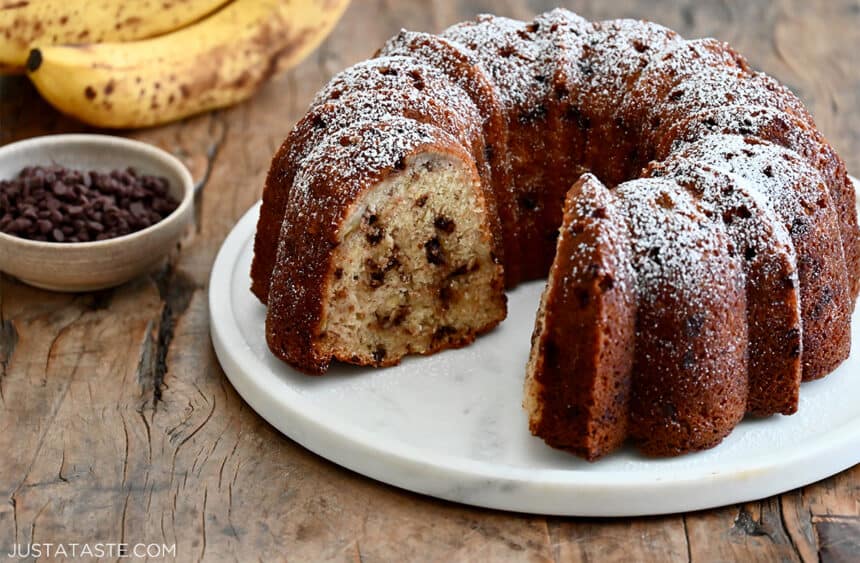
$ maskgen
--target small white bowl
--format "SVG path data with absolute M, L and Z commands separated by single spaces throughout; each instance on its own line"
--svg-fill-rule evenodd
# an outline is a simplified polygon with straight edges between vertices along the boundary
M 138 141 L 106 135 L 68 134 L 37 137 L 0 147 L 0 179 L 13 179 L 25 166 L 58 164 L 73 169 L 104 172 L 132 167 L 142 174 L 166 177 L 169 183 L 169 192 L 179 203 L 178 208 L 158 223 L 131 234 L 101 241 L 74 243 L 40 242 L 0 233 L 0 269 L 28 284 L 50 290 L 72 292 L 97 290 L 118 285 L 156 267 L 175 246 L 193 214 L 194 185 L 188 169 L 172 155 L 154 146 Z

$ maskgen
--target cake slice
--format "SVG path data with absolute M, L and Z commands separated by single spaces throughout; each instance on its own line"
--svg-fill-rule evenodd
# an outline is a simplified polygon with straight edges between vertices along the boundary
M 508 138 L 507 122 L 499 101 L 499 92 L 480 67 L 473 63 L 466 47 L 454 41 L 432 34 L 402 30 L 399 34 L 391 38 L 380 50 L 377 56 L 408 56 L 420 60 L 445 74 L 453 84 L 460 88 L 470 99 L 481 115 L 481 126 L 485 143 L 483 157 L 486 164 L 493 172 L 485 179 L 494 192 L 500 224 L 513 225 L 517 223 L 516 208 L 507 148 Z M 508 228 L 502 230 L 506 282 L 508 287 L 513 287 L 522 280 L 519 253 L 520 247 L 516 229 Z
M 651 164 L 645 175 L 652 177 L 669 177 L 690 191 L 699 201 L 703 210 L 712 220 L 723 223 L 733 245 L 733 252 L 740 255 L 745 276 L 747 305 L 749 384 L 747 412 L 759 416 L 768 416 L 776 413 L 791 414 L 797 410 L 801 379 L 802 329 L 798 276 L 795 249 L 787 230 L 769 204 L 757 190 L 741 177 L 674 155 L 663 162 Z
M 557 243 L 557 250 L 537 316 L 526 376 L 524 406 L 529 415 L 530 431 L 553 447 L 569 451 L 591 461 L 619 447 L 626 437 L 635 333 L 635 281 L 630 262 L 630 245 L 625 221 L 613 196 L 596 177 L 587 173 L 569 190 L 564 207 L 564 218 Z
M 370 122 L 358 122 L 325 139 L 303 160 L 289 194 L 268 299 L 266 334 L 270 349 L 279 357 L 310 374 L 323 374 L 332 359 L 360 365 L 386 366 L 398 363 L 405 354 L 423 354 L 466 344 L 501 321 L 506 315 L 503 269 L 493 251 L 494 239 L 488 208 L 472 156 L 453 136 L 435 127 L 404 118 L 392 117 Z
M 355 65 L 335 76 L 327 90 L 320 92 L 310 110 L 295 126 L 274 157 L 266 180 L 255 242 L 254 260 L 252 264 L 252 291 L 264 304 L 268 298 L 270 276 L 274 263 L 281 223 L 298 164 L 322 139 L 359 120 L 374 120 L 392 116 L 404 116 L 418 121 L 431 123 L 457 137 L 463 146 L 471 148 L 486 189 L 490 190 L 490 169 L 484 158 L 484 143 L 478 110 L 455 84 L 442 73 L 410 56 L 382 57 Z M 500 239 L 498 253 L 503 254 Z M 490 204 L 494 206 L 494 198 L 490 198 Z M 495 228 L 501 237 L 500 228 Z
M 675 182 L 664 178 L 630 180 L 620 186 L 615 191 L 628 222 L 637 287 L 637 311 L 632 393 L 637 399 L 631 402 L 629 427 L 631 436 L 645 455 L 677 455 L 716 446 L 745 415 L 747 396 L 747 332 L 744 278 L 739 258 L 731 252 L 730 240 L 721 222 L 711 221 L 699 206 L 695 198 Z

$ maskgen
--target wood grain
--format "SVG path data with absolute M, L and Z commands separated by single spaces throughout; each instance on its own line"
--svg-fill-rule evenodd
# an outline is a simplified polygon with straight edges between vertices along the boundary
M 195 226 L 161 270 L 114 290 L 84 295 L 63 295 L 40 291 L 0 276 L 0 554 L 16 543 L 41 542 L 110 541 L 175 543 L 178 560 L 311 560 L 386 561 L 394 560 L 653 561 L 852 561 L 860 555 L 860 465 L 826 481 L 758 502 L 668 517 L 608 520 L 534 517 L 469 508 L 419 496 L 373 482 L 325 461 L 280 435 L 247 407 L 229 385 L 215 359 L 208 336 L 207 279 L 217 249 L 237 218 L 259 198 L 269 159 L 314 94 L 334 72 L 369 56 L 385 39 L 403 27 L 434 32 L 483 11 L 525 18 L 555 6 L 555 2 L 396 2 L 356 0 L 332 36 L 303 65 L 274 79 L 247 103 L 159 128 L 132 132 L 128 135 L 159 145 L 187 162 L 201 188 Z M 860 5 L 855 1 L 696 2 L 692 0 L 584 1 L 565 3 L 586 18 L 633 17 L 656 20 L 690 37 L 712 35 L 729 41 L 753 62 L 797 91 L 809 105 L 819 125 L 854 171 L 860 170 L 860 80 L 855 51 L 860 42 Z M 0 79 L 0 144 L 40 134 L 88 130 L 45 105 L 24 79 Z

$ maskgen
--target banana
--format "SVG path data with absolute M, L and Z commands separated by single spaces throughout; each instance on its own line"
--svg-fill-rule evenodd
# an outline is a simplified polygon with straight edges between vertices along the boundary
M 233 104 L 251 96 L 262 82 L 277 70 L 295 65 L 314 49 L 335 25 L 348 4 L 348 0 L 235 0 L 216 13 L 188 27 L 154 38 L 136 42 L 73 46 L 52 46 L 33 49 L 28 60 L 28 75 L 42 96 L 57 109 L 91 125 L 109 128 L 136 128 L 168 122 L 208 110 Z
M 0 3 L 0 35 L 3 39 L 0 43 L 0 73 L 22 73 L 32 45 L 74 44 L 137 40 L 158 35 L 175 30 L 199 19 L 223 5 L 227 0 L 55 0 L 39 0 L 23 1 L 7 0 Z

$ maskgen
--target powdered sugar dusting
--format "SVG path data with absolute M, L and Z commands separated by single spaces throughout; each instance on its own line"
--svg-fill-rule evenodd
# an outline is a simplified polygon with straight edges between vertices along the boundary
M 808 215 L 816 209 L 832 208 L 831 200 L 819 173 L 799 157 L 795 152 L 765 141 L 737 135 L 710 135 L 688 146 L 675 157 L 701 164 L 706 164 L 744 178 L 752 189 L 758 191 L 790 229 L 794 221 Z
M 668 47 L 683 42 L 682 38 L 673 31 L 654 23 L 628 19 L 621 19 L 592 23 L 592 30 L 588 33 L 580 60 L 569 62 L 579 66 L 580 73 L 584 78 L 583 87 L 590 96 L 596 94 L 617 99 L 621 99 L 640 74 L 659 53 Z
M 380 50 L 380 56 L 409 56 L 424 62 L 441 71 L 455 84 L 468 94 L 481 111 L 486 122 L 500 111 L 492 91 L 492 86 L 480 68 L 471 63 L 463 47 L 442 37 L 430 34 L 403 30 L 391 39 Z
M 452 111 L 463 114 L 465 118 L 477 114 L 474 105 L 462 89 L 452 83 L 444 73 L 427 63 L 408 56 L 386 56 L 361 62 L 339 73 L 315 96 L 311 107 L 335 100 L 354 92 L 366 92 L 382 88 L 404 91 L 423 92 L 428 96 L 435 98 L 437 102 L 444 104 Z
M 595 176 L 589 174 L 580 181 L 579 192 L 573 194 L 578 188 L 573 188 L 568 196 L 569 208 L 566 212 L 571 216 L 598 223 L 591 231 L 594 237 L 590 240 L 583 239 L 574 246 L 564 246 L 565 229 L 578 229 L 579 225 L 567 224 L 563 226 L 558 252 L 566 252 L 569 256 L 570 268 L 559 283 L 562 288 L 574 287 L 574 281 L 589 280 L 593 275 L 611 273 L 611 284 L 603 284 L 618 291 L 618 296 L 633 296 L 636 290 L 631 281 L 636 279 L 629 243 L 629 235 L 624 217 L 614 196 Z M 600 272 L 595 270 L 595 261 L 600 262 Z
M 553 67 L 553 60 L 547 44 L 537 32 L 540 25 L 485 14 L 478 16 L 477 21 L 458 24 L 445 30 L 441 36 L 461 44 L 471 55 L 475 63 L 481 66 L 497 87 L 499 98 L 504 108 L 521 110 L 540 105 L 545 99 L 549 88 Z
M 443 133 L 432 125 L 422 124 L 410 119 L 395 117 L 386 117 L 379 120 L 359 121 L 333 135 L 328 136 L 303 159 L 293 185 L 291 203 L 297 208 L 309 212 L 320 209 L 338 208 L 346 201 L 351 200 L 360 189 L 364 187 L 382 171 L 401 167 L 403 159 L 421 145 L 433 143 Z M 340 186 L 337 190 L 319 189 L 330 185 Z
M 727 253 L 727 238 L 721 224 L 712 221 L 703 213 L 696 200 L 674 181 L 660 178 L 649 178 L 630 181 L 618 187 L 616 192 L 627 216 L 633 249 L 634 267 L 637 273 L 639 299 L 647 303 L 654 303 L 663 296 L 669 295 L 674 304 L 685 304 L 694 310 L 704 308 L 705 296 L 713 292 L 715 284 L 732 283 L 732 278 L 739 278 L 738 263 Z
M 792 279 L 796 285 L 797 277 L 794 246 L 787 229 L 772 208 L 769 200 L 746 179 L 738 175 L 722 171 L 697 161 L 676 157 L 650 167 L 649 176 L 668 177 L 686 188 L 696 196 L 703 211 L 713 221 L 722 221 L 734 246 L 733 251 L 757 268 L 766 267 L 770 263 L 770 257 L 779 255 L 787 257 L 787 261 L 793 265 Z M 747 282 L 758 283 L 754 279 Z

